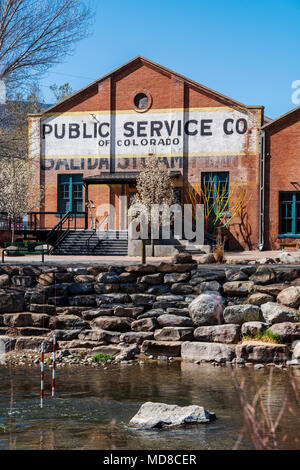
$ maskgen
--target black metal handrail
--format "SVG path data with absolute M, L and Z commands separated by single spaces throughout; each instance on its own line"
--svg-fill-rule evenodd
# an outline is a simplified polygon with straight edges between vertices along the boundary
M 108 222 L 110 218 L 110 216 L 109 214 L 105 216 L 95 229 L 93 229 L 92 233 L 88 239 L 86 243 L 88 249 L 88 253 L 90 253 L 90 241 L 93 237 L 96 232 L 99 231 L 100 227 L 107 221 Z M 96 245 L 94 246 L 93 251 L 99 243 L 100 239 L 98 236 L 98 240 Z
M 89 254 L 90 250 L 90 241 L 93 237 L 96 232 L 96 229 L 94 229 L 93 228 L 92 233 L 88 239 L 87 239 L 86 243 L 88 251 Z
M 65 212 L 30 212 L 26 214 L 29 220 L 24 220 L 24 218 L 17 218 L 13 221 L 6 212 L 0 212 L 0 230 L 11 230 L 13 225 L 15 226 L 15 232 L 35 232 L 39 230 L 53 230 L 53 224 L 49 225 L 49 223 L 47 220 L 47 216 L 52 216 L 59 217 L 59 222 L 66 214 Z M 87 229 L 88 223 L 88 214 L 85 212 L 73 212 L 74 230 L 77 230 L 78 226 L 81 226 L 81 228 Z M 78 218 L 85 220 L 82 228 L 82 224 L 78 224 Z
M 73 219 L 73 213 L 69 211 L 69 212 L 65 214 L 50 232 L 46 238 L 46 242 L 48 245 L 52 245 L 52 246 L 49 251 L 49 255 L 57 245 L 62 242 L 62 240 L 66 237 L 70 230 L 70 223 Z M 67 223 L 67 227 L 64 227 L 65 223 Z

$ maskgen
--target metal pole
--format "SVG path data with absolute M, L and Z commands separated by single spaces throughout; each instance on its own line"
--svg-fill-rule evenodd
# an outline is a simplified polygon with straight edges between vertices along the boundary
M 41 348 L 41 405 L 40 403 L 41 408 L 43 408 L 44 392 L 44 343 L 42 343 Z
M 55 373 L 56 355 L 56 337 L 57 336 L 53 335 L 53 355 L 52 372 L 52 397 L 56 396 L 55 395 Z

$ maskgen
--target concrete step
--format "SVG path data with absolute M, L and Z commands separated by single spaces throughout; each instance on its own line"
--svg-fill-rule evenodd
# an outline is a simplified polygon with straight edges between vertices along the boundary
M 92 230 L 80 231 L 70 231 L 58 246 L 52 252 L 53 255 L 78 255 L 76 256 L 85 255 L 85 256 L 92 255 L 96 255 L 103 256 L 107 255 L 114 256 L 123 256 L 128 254 L 128 235 L 127 231 L 110 231 L 101 233 L 100 239 Z

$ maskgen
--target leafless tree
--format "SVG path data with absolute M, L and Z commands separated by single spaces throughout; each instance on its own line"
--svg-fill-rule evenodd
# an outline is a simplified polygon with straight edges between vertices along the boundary
M 1 176 L 0 193 L 0 211 L 5 212 L 12 221 L 11 232 L 12 236 L 11 239 L 14 243 L 15 229 L 18 220 L 23 218 L 29 212 L 38 209 L 42 201 L 44 194 L 44 189 L 39 183 L 39 179 L 34 175 L 36 168 L 37 162 L 33 160 L 25 160 L 13 158 L 12 159 L 2 158 L 0 161 L 0 172 Z
M 66 56 L 74 52 L 75 44 L 88 35 L 93 15 L 92 9 L 89 0 L 0 0 L 0 79 L 11 85 L 21 85 L 37 79 L 51 67 L 61 62 Z
M 11 159 L 14 158 L 23 159 L 23 160 L 28 158 L 28 145 L 31 135 L 31 131 L 28 127 L 28 114 L 38 113 L 44 110 L 45 106 L 41 97 L 39 87 L 35 84 L 33 84 L 25 98 L 23 94 L 19 93 L 12 97 L 9 96 L 6 104 L 0 107 L 0 154 L 1 158 Z M 0 175 L 0 183 L 1 181 L 1 173 Z
M 57 102 L 62 100 L 62 99 L 66 98 L 72 94 L 73 94 L 73 92 L 72 88 L 69 83 L 65 83 L 65 84 L 59 86 L 56 84 L 51 85 L 50 88 L 50 89 L 54 96 Z

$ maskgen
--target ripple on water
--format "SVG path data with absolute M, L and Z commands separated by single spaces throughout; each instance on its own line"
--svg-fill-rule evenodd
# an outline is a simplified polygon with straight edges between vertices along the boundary
M 53 400 L 50 396 L 51 372 L 46 370 L 45 383 L 45 405 L 41 411 L 39 396 L 40 377 L 38 368 L 8 370 L 0 367 L 0 449 L 8 449 L 11 436 L 16 438 L 16 449 L 154 449 L 232 449 L 243 425 L 242 411 L 238 397 L 233 386 L 229 368 L 225 367 L 216 368 L 208 364 L 174 363 L 134 365 L 136 366 L 115 368 L 113 374 L 108 370 L 85 367 L 58 369 L 56 377 L 56 396 Z M 145 401 L 162 402 L 184 406 L 192 404 L 202 405 L 208 410 L 216 412 L 217 420 L 208 424 L 164 431 L 140 431 L 128 428 L 128 422 Z M 281 406 L 283 398 L 287 391 L 287 380 L 285 371 L 274 369 L 271 404 L 272 410 L 277 414 Z M 246 393 L 251 396 L 251 389 L 255 379 L 258 387 L 267 382 L 269 369 L 254 373 L 252 368 L 238 368 L 237 373 L 240 379 L 244 379 Z M 282 428 L 289 433 L 300 434 L 300 425 L 296 417 L 283 418 Z M 243 441 L 241 448 L 252 447 L 249 442 Z M 297 384 L 300 385 L 300 372 L 296 371 Z M 13 405 L 10 416 L 10 402 L 13 389 Z

